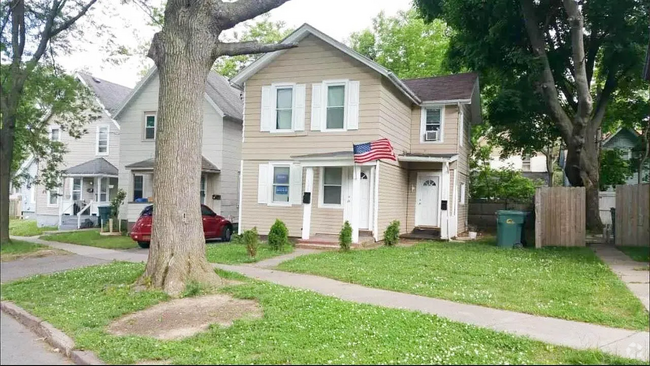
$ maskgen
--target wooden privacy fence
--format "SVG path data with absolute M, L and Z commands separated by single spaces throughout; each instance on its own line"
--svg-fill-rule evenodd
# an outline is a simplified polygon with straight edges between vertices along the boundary
M 620 185 L 616 187 L 616 199 L 615 236 L 615 245 L 620 246 L 650 246 L 650 184 L 642 184 L 640 185 Z
M 585 246 L 586 226 L 586 192 L 584 187 L 542 187 L 536 189 L 535 198 L 535 248 L 546 246 L 565 246 L 569 247 L 580 246 Z

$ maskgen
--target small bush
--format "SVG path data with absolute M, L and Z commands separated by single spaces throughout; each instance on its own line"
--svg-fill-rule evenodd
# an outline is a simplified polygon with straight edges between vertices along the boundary
M 191 281 L 186 284 L 186 287 L 183 293 L 182 292 L 182 297 L 192 297 L 200 295 L 204 292 L 204 286 L 200 283 L 196 281 Z
M 400 222 L 397 220 L 391 222 L 384 232 L 384 244 L 387 246 L 393 246 L 398 244 L 399 240 L 400 226 Z
M 258 232 L 255 226 L 252 230 L 247 230 L 241 235 L 241 240 L 246 247 L 248 253 L 251 258 L 255 258 L 256 257 L 259 244 L 259 239 Z
M 289 245 L 288 230 L 285 224 L 281 220 L 277 219 L 272 226 L 268 235 L 268 243 L 271 248 L 275 250 L 281 250 L 287 245 Z
M 341 251 L 345 251 L 345 252 L 349 251 L 351 246 L 352 240 L 352 229 L 348 221 L 346 220 L 341 230 L 339 237 L 339 243 Z

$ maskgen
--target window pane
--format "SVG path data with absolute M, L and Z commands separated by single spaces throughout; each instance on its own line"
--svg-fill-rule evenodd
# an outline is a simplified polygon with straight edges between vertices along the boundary
M 134 200 L 138 199 L 143 197 L 143 176 L 135 176 L 134 179 Z
M 344 126 L 344 107 L 328 107 L 327 112 L 327 129 L 342 129 Z
M 277 110 L 277 122 L 276 129 L 291 129 L 292 125 L 292 110 L 290 109 L 288 110 Z
M 277 92 L 277 108 L 280 109 L 288 109 L 292 108 L 292 96 L 293 90 L 290 88 L 287 88 L 283 89 L 278 89 Z
M 57 202 L 57 197 L 58 199 L 57 192 L 55 191 L 50 191 L 49 202 L 51 204 L 56 204 Z
M 330 184 L 341 185 L 342 183 L 342 168 L 324 168 L 324 184 Z
M 274 185 L 273 190 L 273 202 L 289 202 L 289 186 L 287 185 Z
M 274 170 L 274 178 L 273 183 L 276 184 L 289 184 L 289 180 L 290 168 L 288 167 L 275 167 Z
M 344 105 L 345 90 L 345 86 L 341 85 L 334 86 L 329 86 L 328 91 L 327 106 L 329 107 L 334 106 L 339 107 L 343 107 Z
M 439 123 L 440 121 L 441 113 L 440 109 L 427 109 L 426 116 L 426 122 L 429 123 Z
M 146 117 L 146 127 L 154 127 L 155 125 L 155 116 L 151 115 Z
M 323 203 L 326 204 L 341 204 L 341 187 L 339 186 L 325 186 L 324 189 Z
M 60 139 L 60 130 L 58 129 L 52 129 L 51 132 L 51 140 L 54 141 L 59 141 Z
M 154 139 L 155 132 L 154 128 L 148 128 L 146 129 L 145 138 L 148 139 Z

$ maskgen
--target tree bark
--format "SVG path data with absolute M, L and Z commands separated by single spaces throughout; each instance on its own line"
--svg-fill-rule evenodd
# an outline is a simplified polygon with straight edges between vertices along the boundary
M 9 242 L 9 202 L 11 174 L 11 163 L 13 160 L 14 138 L 15 133 L 14 129 L 15 123 L 11 114 L 7 113 L 2 116 L 2 127 L 0 130 L 0 244 L 5 244 Z

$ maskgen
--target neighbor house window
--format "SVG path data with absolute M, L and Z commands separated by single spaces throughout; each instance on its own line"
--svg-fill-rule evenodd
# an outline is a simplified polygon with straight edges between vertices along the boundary
M 144 139 L 147 140 L 151 140 L 155 139 L 155 133 L 157 121 L 157 117 L 156 114 L 145 114 L 145 118 Z
M 205 204 L 206 202 L 206 179 L 205 175 L 202 175 L 201 177 L 200 188 L 200 200 L 201 204 Z
M 100 178 L 100 186 L 99 201 L 102 202 L 107 202 L 108 200 L 109 179 L 105 177 L 104 178 Z
M 289 197 L 290 183 L 290 166 L 273 166 L 273 187 L 272 201 L 275 203 L 289 203 L 290 195 Z
M 110 129 L 109 126 L 98 126 L 97 131 L 96 154 L 100 155 L 104 155 L 108 154 L 109 132 Z
M 326 129 L 344 129 L 345 124 L 345 84 L 335 84 L 333 85 L 327 85 L 326 124 Z
M 143 198 L 144 192 L 144 177 L 141 175 L 136 175 L 134 176 L 133 195 L 133 199 L 136 200 L 142 198 Z
M 47 200 L 48 206 L 58 206 L 58 191 L 56 190 L 49 190 Z
M 61 138 L 60 133 L 60 128 L 51 128 L 50 133 L 50 140 L 53 141 L 60 141 Z
M 424 108 L 422 115 L 422 123 L 423 141 L 428 142 L 442 142 L 443 130 L 443 112 L 442 108 Z
M 292 130 L 292 119 L 293 91 L 293 87 L 280 87 L 276 89 L 276 121 L 275 130 Z
M 72 193 L 72 199 L 73 201 L 77 201 L 81 199 L 81 190 L 82 192 L 81 183 L 81 178 L 73 178 Z
M 460 204 L 463 205 L 465 204 L 466 200 L 466 187 L 465 183 L 460 182 Z
M 342 172 L 343 168 L 337 167 L 324 167 L 323 170 L 323 186 L 322 203 L 325 205 L 341 205 L 342 181 Z

